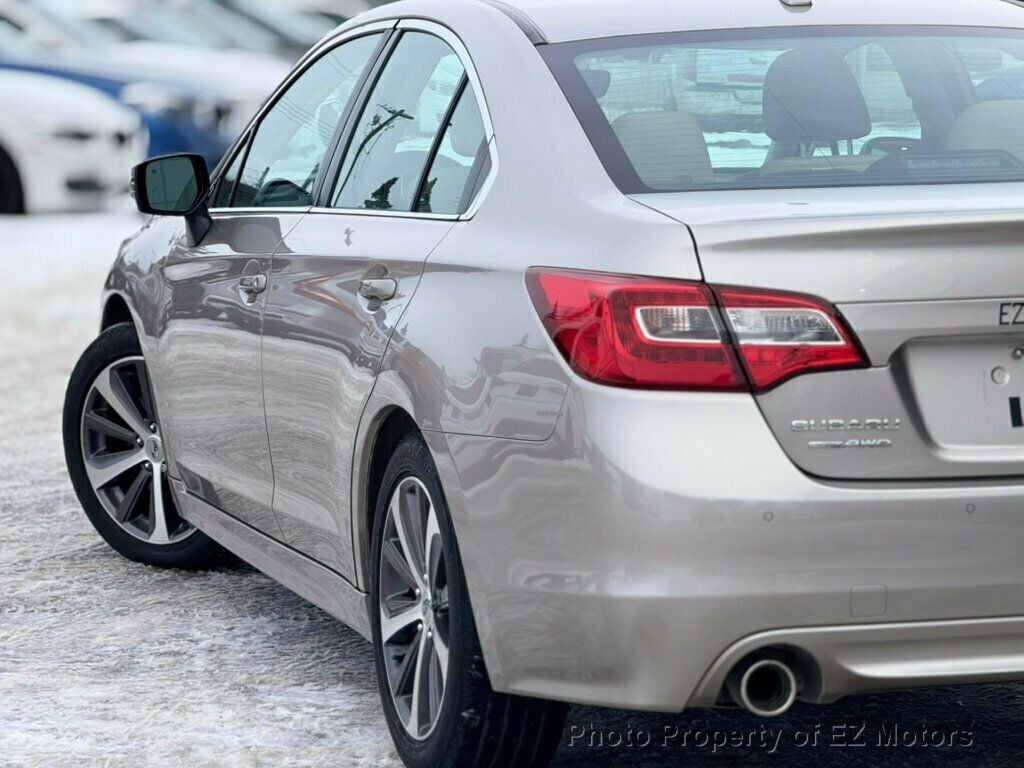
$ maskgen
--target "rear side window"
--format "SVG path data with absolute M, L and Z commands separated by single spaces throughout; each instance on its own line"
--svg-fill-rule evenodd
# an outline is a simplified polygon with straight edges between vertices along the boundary
M 353 133 L 332 198 L 332 206 L 336 208 L 410 212 L 414 209 L 424 172 L 443 124 L 460 89 L 466 71 L 455 52 L 443 41 L 432 35 L 419 32 L 405 32 L 374 87 Z
M 424 180 L 417 208 L 417 212 L 454 215 L 465 212 L 472 197 L 487 151 L 484 126 L 475 93 L 467 81 L 438 146 L 437 153 Z
M 697 33 L 575 42 L 546 47 L 543 52 L 614 180 L 626 192 L 1024 181 L 1024 139 L 1019 127 L 1024 119 L 1024 31 L 965 28 L 903 28 L 875 26 Z

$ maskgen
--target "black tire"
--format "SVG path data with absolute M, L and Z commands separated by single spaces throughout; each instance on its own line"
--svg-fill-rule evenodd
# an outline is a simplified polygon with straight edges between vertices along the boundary
M 145 564 L 166 568 L 197 569 L 207 567 L 217 562 L 223 554 L 222 548 L 198 530 L 181 533 L 182 539 L 165 544 L 152 544 L 132 535 L 115 520 L 102 503 L 88 476 L 83 437 L 83 417 L 89 396 L 97 377 L 110 366 L 129 358 L 142 358 L 142 352 L 133 327 L 130 323 L 121 323 L 106 330 L 87 348 L 73 371 L 65 397 L 63 420 L 63 433 L 66 463 L 74 488 L 87 516 L 97 531 L 113 549 L 128 559 Z M 176 530 L 182 531 L 184 523 L 177 516 L 171 492 L 165 488 L 163 495 L 164 503 L 171 505 L 167 514 L 175 520 Z M 143 413 L 146 420 L 157 421 L 156 413 Z M 141 384 L 148 391 L 148 384 L 143 380 Z
M 23 214 L 25 210 L 23 187 L 18 171 L 12 159 L 4 150 L 0 147 L 0 214 Z
M 426 444 L 418 433 L 406 437 L 394 452 L 382 481 L 375 517 L 372 547 L 373 579 L 371 608 L 376 672 L 386 719 L 399 755 L 409 768 L 536 768 L 548 765 L 560 742 L 568 707 L 564 704 L 497 693 L 492 690 L 476 630 L 452 524 L 438 475 Z M 412 477 L 426 488 L 436 513 L 444 555 L 443 569 L 447 579 L 446 591 L 449 670 L 435 726 L 424 739 L 413 738 L 400 717 L 386 669 L 380 610 L 382 559 L 389 503 L 398 488 Z

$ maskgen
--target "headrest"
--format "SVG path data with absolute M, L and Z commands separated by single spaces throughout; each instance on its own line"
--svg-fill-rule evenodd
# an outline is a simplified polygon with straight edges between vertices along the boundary
M 676 111 L 629 112 L 615 120 L 612 126 L 632 164 L 644 183 L 653 189 L 674 189 L 693 182 L 714 181 L 715 176 L 707 145 L 699 122 L 692 114 Z
M 954 122 L 947 143 L 947 150 L 988 151 L 994 150 L 1004 151 L 1012 155 L 1020 161 L 1024 163 L 1024 133 L 1020 128 L 1024 123 L 1024 100 L 1012 100 L 986 101 L 977 103 L 964 110 Z
M 853 73 L 843 59 L 816 51 L 794 49 L 778 57 L 767 72 L 764 85 L 763 112 L 766 132 L 773 141 L 788 143 L 831 142 L 862 138 L 871 133 L 872 121 L 863 94 Z
M 595 97 L 600 100 L 607 94 L 610 88 L 611 80 L 611 74 L 608 70 L 588 69 L 584 69 L 579 72 Z
M 452 147 L 457 154 L 464 157 L 475 157 L 480 149 L 485 133 L 484 127 L 473 91 L 467 88 L 463 97 L 464 100 L 456 110 L 451 126 L 451 135 Z

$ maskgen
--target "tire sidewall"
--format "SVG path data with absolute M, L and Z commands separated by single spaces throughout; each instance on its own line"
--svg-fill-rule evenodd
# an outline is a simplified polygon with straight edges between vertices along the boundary
M 401 756 L 410 768 L 442 768 L 455 752 L 452 743 L 460 740 L 465 701 L 471 688 L 467 653 L 471 653 L 475 631 L 455 536 L 442 486 L 428 448 L 419 435 L 412 435 L 401 442 L 390 461 L 382 483 L 375 512 L 372 543 L 371 614 L 375 667 L 381 699 L 389 729 Z M 446 570 L 449 588 L 449 671 L 440 716 L 432 734 L 424 741 L 417 741 L 408 734 L 400 720 L 392 698 L 384 665 L 379 612 L 380 601 L 379 572 L 388 504 L 398 485 L 408 477 L 415 477 L 427 488 L 436 512 L 444 549 Z
M 207 564 L 219 552 L 219 548 L 198 530 L 183 541 L 167 545 L 152 545 L 133 536 L 124 530 L 113 520 L 96 495 L 88 478 L 82 449 L 81 424 L 87 396 L 97 376 L 108 366 L 124 358 L 144 356 L 132 324 L 124 323 L 108 328 L 86 349 L 72 373 L 65 397 L 63 416 L 63 437 L 66 463 L 73 486 L 87 516 L 97 531 L 110 546 L 125 557 L 135 561 L 163 567 L 195 568 Z

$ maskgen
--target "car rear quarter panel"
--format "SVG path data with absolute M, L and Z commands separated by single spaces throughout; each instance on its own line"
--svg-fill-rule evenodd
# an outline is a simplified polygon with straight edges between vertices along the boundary
M 429 257 L 419 288 L 392 340 L 382 371 L 394 370 L 407 380 L 416 408 L 414 415 L 422 429 L 524 440 L 543 440 L 551 435 L 570 373 L 546 335 L 527 293 L 524 275 L 530 267 L 540 266 L 642 274 L 684 279 L 701 279 L 694 246 L 686 227 L 624 196 L 613 186 L 551 73 L 536 50 L 510 18 L 486 4 L 456 0 L 449 5 L 406 3 L 404 11 L 430 7 L 439 23 L 452 25 L 470 53 L 494 127 L 497 165 L 484 199 L 471 218 L 459 222 Z

